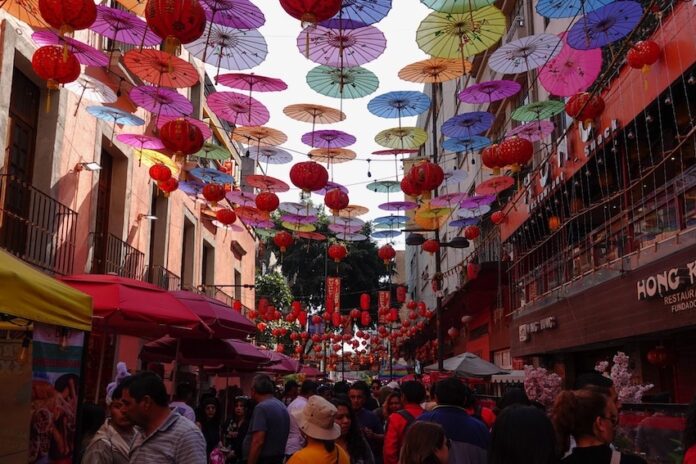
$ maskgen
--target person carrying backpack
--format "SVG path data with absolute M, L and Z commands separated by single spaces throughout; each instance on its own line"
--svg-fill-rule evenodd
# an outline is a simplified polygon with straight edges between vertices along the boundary
M 426 394 L 424 386 L 420 383 L 416 381 L 408 381 L 401 385 L 401 389 L 402 403 L 405 408 L 391 414 L 388 419 L 388 426 L 385 434 L 383 452 L 383 460 L 384 464 L 398 464 L 399 460 L 399 452 L 405 435 L 407 430 L 411 425 L 424 411 L 420 404 L 425 400 Z

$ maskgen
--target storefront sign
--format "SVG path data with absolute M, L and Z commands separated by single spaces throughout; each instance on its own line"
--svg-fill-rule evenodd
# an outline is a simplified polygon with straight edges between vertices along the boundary
M 519 338 L 520 342 L 528 342 L 531 338 L 531 334 L 539 332 L 556 328 L 557 326 L 556 318 L 554 316 L 550 316 L 538 321 L 522 324 L 519 327 Z
M 604 142 L 612 138 L 615 132 L 618 131 L 619 125 L 618 120 L 613 119 L 609 126 L 600 131 L 595 135 L 595 130 L 593 126 L 591 126 L 585 129 L 582 124 L 577 124 L 578 130 L 582 141 L 585 142 L 584 153 L 586 157 L 591 156 L 596 149 L 602 146 Z
M 656 297 L 662 297 L 664 305 L 670 307 L 671 312 L 675 313 L 690 309 L 696 309 L 696 288 L 692 288 L 696 285 L 696 261 L 688 262 L 684 268 L 677 267 L 666 270 L 637 281 L 636 286 L 638 300 L 644 300 Z

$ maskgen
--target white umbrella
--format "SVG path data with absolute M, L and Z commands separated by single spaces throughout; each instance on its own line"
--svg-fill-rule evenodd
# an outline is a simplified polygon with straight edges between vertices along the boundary
M 490 363 L 471 353 L 466 352 L 444 360 L 443 367 L 445 371 L 452 372 L 459 375 L 470 377 L 484 377 L 509 372 L 500 368 L 494 364 Z M 425 371 L 437 371 L 438 367 L 437 363 L 425 367 Z

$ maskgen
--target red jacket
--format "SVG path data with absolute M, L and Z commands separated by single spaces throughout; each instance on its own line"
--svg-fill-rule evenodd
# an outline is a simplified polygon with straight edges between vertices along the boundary
M 398 464 L 399 458 L 399 453 L 408 421 L 399 413 L 392 413 L 389 417 L 384 440 L 383 459 L 384 464 Z M 407 403 L 404 408 L 409 413 L 416 419 L 425 411 L 417 404 Z

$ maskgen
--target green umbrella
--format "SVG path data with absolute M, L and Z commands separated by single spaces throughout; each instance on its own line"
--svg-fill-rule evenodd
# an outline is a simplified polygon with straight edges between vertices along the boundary
M 416 149 L 423 145 L 427 140 L 428 136 L 424 130 L 417 127 L 399 127 L 395 128 L 387 129 L 378 133 L 374 141 L 381 146 L 388 148 L 399 149 Z
M 228 150 L 221 146 L 211 143 L 205 143 L 202 149 L 192 156 L 200 158 L 222 161 L 222 160 L 226 160 L 231 158 L 231 154 Z
M 563 102 L 556 100 L 549 100 L 545 101 L 531 103 L 517 108 L 511 115 L 513 119 L 522 122 L 535 121 L 543 119 L 547 119 L 563 112 L 565 107 Z
M 479 9 L 486 6 L 491 5 L 496 2 L 493 0 L 468 0 L 464 1 L 460 0 L 421 0 L 421 3 L 425 4 L 427 7 L 433 10 L 444 13 L 463 13 Z
M 463 60 L 484 51 L 497 43 L 506 31 L 506 20 L 502 11 L 493 6 L 486 6 L 477 10 L 461 14 L 451 14 L 436 12 L 429 14 L 419 25 L 416 38 L 419 48 L 429 55 L 442 58 L 459 58 Z
M 399 181 L 383 180 L 385 181 L 376 181 L 371 183 L 366 186 L 368 190 L 379 193 L 392 193 L 401 191 L 401 186 Z
M 362 67 L 342 68 L 335 68 L 323 65 L 314 68 L 309 71 L 306 77 L 307 84 L 318 93 L 329 97 L 351 99 L 361 98 L 376 91 L 379 85 L 379 81 L 376 75 L 372 72 Z

